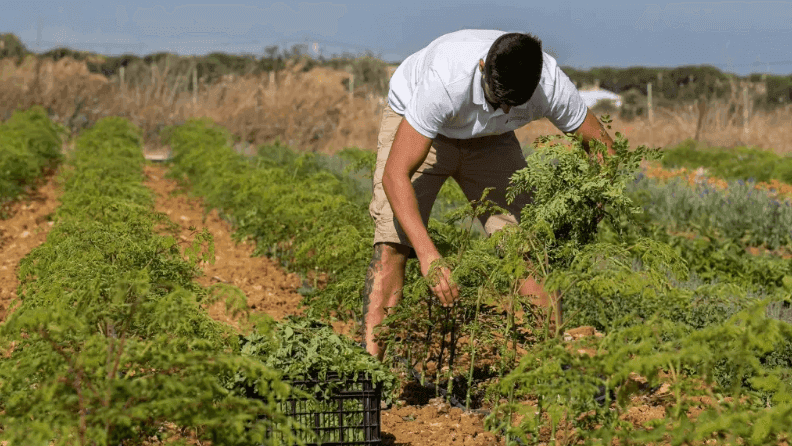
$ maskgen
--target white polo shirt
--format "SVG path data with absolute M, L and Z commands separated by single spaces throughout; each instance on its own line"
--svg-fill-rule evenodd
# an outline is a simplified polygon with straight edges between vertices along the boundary
M 558 66 L 554 58 L 544 52 L 542 73 L 538 86 L 529 101 L 524 104 L 512 107 L 507 115 L 499 108 L 495 111 L 485 99 L 479 66 L 479 59 L 485 60 L 492 43 L 505 32 L 485 30 L 462 30 L 441 36 L 403 61 L 391 77 L 388 98 L 389 106 L 404 117 L 420 134 L 433 139 L 438 133 L 451 138 L 466 139 L 503 133 L 514 130 L 534 120 L 546 117 L 561 131 L 568 132 L 575 130 L 582 124 L 587 112 L 587 107 L 574 85 Z

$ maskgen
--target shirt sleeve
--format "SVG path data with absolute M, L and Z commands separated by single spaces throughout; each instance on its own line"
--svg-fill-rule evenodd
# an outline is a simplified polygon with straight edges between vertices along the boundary
M 434 70 L 429 70 L 413 93 L 405 112 L 405 120 L 417 131 L 428 138 L 434 139 L 453 112 L 452 102 L 444 85 Z
M 549 104 L 545 115 L 557 128 L 563 132 L 570 132 L 576 130 L 583 122 L 586 116 L 588 109 L 577 89 L 565 73 L 556 65 L 552 90 L 552 96 L 549 100 Z

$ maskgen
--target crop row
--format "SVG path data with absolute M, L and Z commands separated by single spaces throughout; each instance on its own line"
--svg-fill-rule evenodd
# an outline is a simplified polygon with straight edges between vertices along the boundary
M 104 118 L 77 140 L 76 149 L 62 170 L 63 201 L 54 216 L 55 223 L 45 243 L 31 252 L 20 264 L 19 305 L 0 327 L 0 343 L 5 354 L 0 357 L 0 438 L 12 444 L 68 444 L 93 445 L 142 444 L 153 436 L 167 436 L 167 424 L 176 427 L 170 430 L 221 445 L 293 443 L 295 422 L 283 414 L 279 404 L 290 395 L 289 386 L 279 379 L 278 374 L 253 357 L 240 354 L 237 336 L 229 328 L 211 320 L 199 305 L 211 295 L 193 282 L 199 260 L 207 260 L 211 249 L 211 236 L 199 233 L 188 246 L 180 246 L 173 235 L 174 226 L 164 215 L 153 212 L 152 193 L 142 185 L 144 160 L 141 151 L 139 130 L 121 118 Z M 234 377 L 241 374 L 256 386 L 257 398 L 249 398 L 234 389 Z M 273 440 L 273 432 L 282 436 L 280 441 Z
M 613 156 L 605 154 L 602 144 L 592 149 L 604 158 L 601 165 L 586 156 L 579 143 L 572 143 L 572 150 L 549 139 L 538 144 L 536 152 L 527 157 L 528 168 L 512 177 L 512 188 L 534 191 L 534 201 L 524 208 L 517 239 L 506 238 L 505 256 L 526 254 L 537 264 L 548 258 L 545 286 L 563 293 L 570 320 L 595 325 L 606 333 L 601 340 L 595 337 L 572 347 L 557 337 L 529 345 L 518 366 L 492 386 L 507 403 L 497 405 L 487 424 L 536 443 L 548 440 L 600 444 L 641 444 L 665 441 L 682 444 L 715 440 L 728 444 L 769 444 L 789 437 L 788 418 L 792 412 L 792 324 L 767 317 L 766 305 L 773 299 L 789 298 L 789 292 L 781 288 L 760 296 L 738 283 L 694 282 L 686 263 L 673 247 L 631 212 L 627 194 L 642 157 L 653 156 L 645 147 L 630 149 L 618 133 Z M 627 422 L 633 401 L 650 401 L 665 387 L 670 391 L 653 404 L 663 411 L 663 417 L 649 424 Z M 612 231 L 608 237 L 587 222 L 600 206 L 605 209 Z M 516 427 L 511 421 L 516 413 L 522 421 Z M 642 230 L 619 231 L 621 225 Z
M 354 198 L 362 195 L 356 181 L 332 173 L 323 167 L 319 157 L 313 154 L 298 155 L 281 145 L 262 146 L 260 155 L 249 160 L 235 152 L 228 144 L 230 137 L 226 131 L 205 121 L 191 120 L 185 125 L 166 130 L 163 140 L 169 143 L 174 156 L 169 175 L 189 182 L 192 193 L 201 196 L 208 208 L 216 208 L 234 224 L 237 238 L 253 238 L 257 244 L 257 254 L 267 254 L 278 257 L 289 268 L 303 272 L 320 272 L 329 274 L 334 280 L 308 298 L 312 303 L 311 308 L 316 314 L 329 315 L 333 313 L 344 319 L 359 316 L 361 307 L 348 296 L 359 295 L 361 285 L 357 279 L 352 286 L 339 286 L 340 277 L 362 278 L 371 254 L 372 225 L 364 204 Z
M 650 179 L 644 178 L 634 183 L 631 192 L 636 202 L 642 206 L 646 219 L 662 225 L 673 231 L 695 231 L 734 241 L 745 246 L 763 246 L 771 249 L 792 245 L 792 206 L 789 201 L 778 198 L 765 191 L 754 188 L 752 183 L 737 181 L 730 182 L 724 190 L 705 184 L 689 185 L 680 180 L 671 180 L 665 183 Z
M 7 202 L 16 198 L 30 188 L 34 186 L 36 181 L 45 170 L 54 168 L 61 160 L 60 146 L 65 129 L 49 120 L 46 111 L 40 107 L 35 107 L 25 111 L 16 111 L 11 118 L 0 124 L 0 206 Z
M 612 240 L 617 236 L 633 239 L 647 237 L 670 245 L 685 262 L 694 276 L 691 283 L 728 283 L 742 287 L 758 288 L 758 294 L 771 293 L 778 288 L 792 291 L 792 260 L 770 253 L 758 254 L 764 250 L 789 249 L 792 245 L 792 203 L 767 191 L 756 189 L 752 183 L 739 180 L 730 181 L 726 189 L 707 184 L 691 184 L 675 179 L 665 181 L 649 178 L 641 172 L 624 190 L 641 213 L 636 215 L 637 221 L 622 220 L 611 222 L 607 219 L 600 224 L 599 238 L 602 242 Z M 444 210 L 464 206 L 466 200 L 456 184 L 449 180 L 444 187 L 448 191 L 442 204 Z M 442 216 L 445 212 L 433 212 L 434 217 Z M 525 155 L 529 157 L 533 150 L 529 147 Z

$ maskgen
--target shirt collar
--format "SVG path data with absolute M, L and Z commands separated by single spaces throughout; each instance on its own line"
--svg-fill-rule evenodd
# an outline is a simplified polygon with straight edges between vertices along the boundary
M 472 99 L 473 103 L 481 106 L 487 112 L 491 113 L 496 112 L 496 110 L 486 101 L 483 88 L 482 81 L 482 74 L 477 62 L 474 70 L 473 89 L 473 95 Z M 503 110 L 498 109 L 497 111 L 501 111 Z

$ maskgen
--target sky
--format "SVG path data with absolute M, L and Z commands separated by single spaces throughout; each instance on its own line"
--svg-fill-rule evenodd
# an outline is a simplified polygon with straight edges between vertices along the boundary
M 0 33 L 15 33 L 31 51 L 40 52 L 59 47 L 93 51 L 106 55 L 135 54 L 140 56 L 159 52 L 201 55 L 213 52 L 264 55 L 266 47 L 290 48 L 296 44 L 305 44 L 312 55 L 362 54 L 370 52 L 388 62 L 398 62 L 443 34 L 466 28 L 489 29 L 532 33 L 542 40 L 544 49 L 562 65 L 576 68 L 645 66 L 664 67 L 707 64 L 741 76 L 751 73 L 792 74 L 792 1 L 645 3 L 638 1 L 590 1 L 568 0 L 537 2 L 514 0 L 445 1 L 431 0 L 296 2 L 247 1 L 243 3 L 187 2 L 176 0 L 101 1 L 95 0 L 0 0 Z

